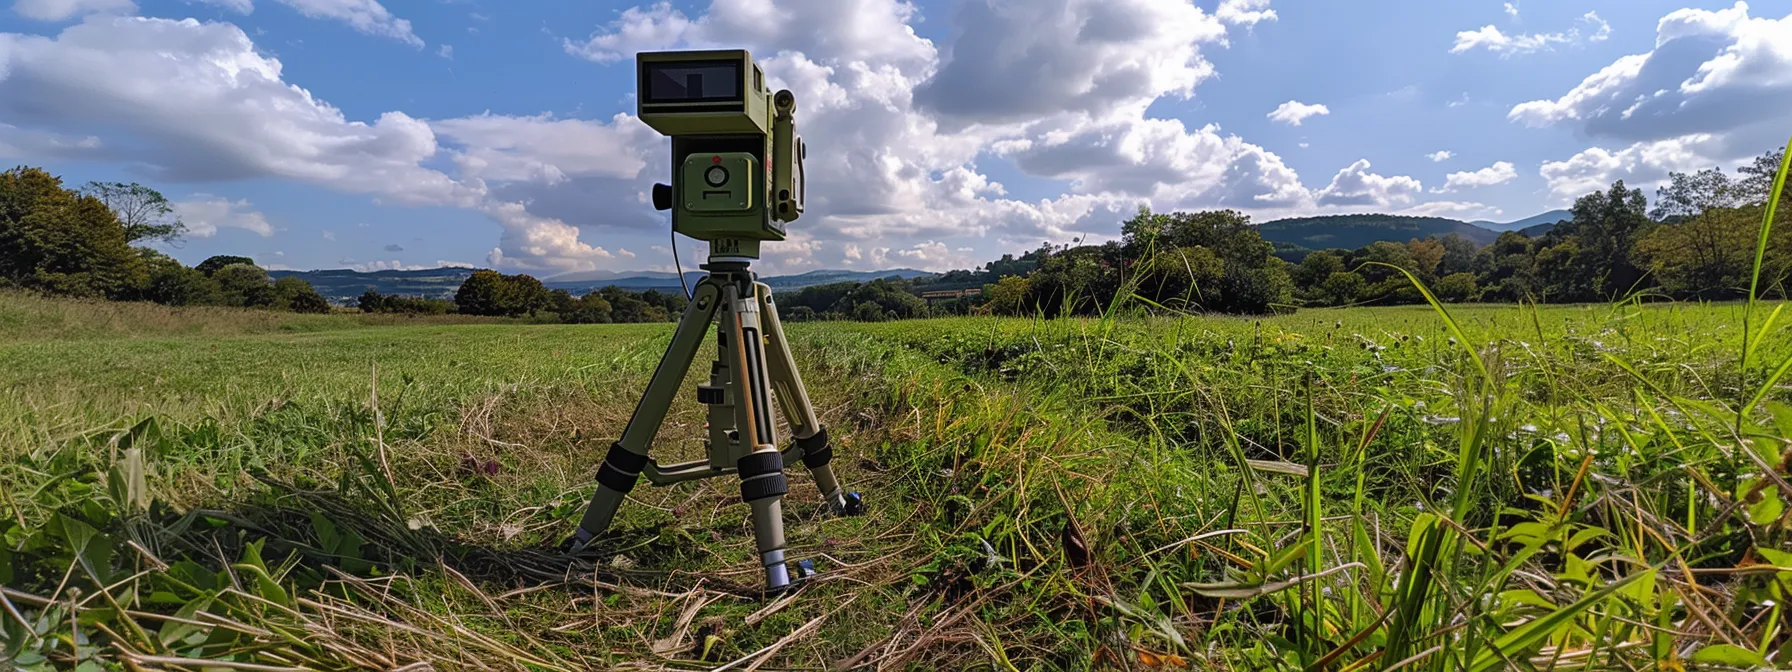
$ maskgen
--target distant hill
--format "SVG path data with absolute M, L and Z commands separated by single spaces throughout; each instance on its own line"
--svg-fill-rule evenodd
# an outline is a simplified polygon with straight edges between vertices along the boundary
M 461 267 L 444 267 L 424 270 L 389 270 L 362 272 L 346 269 L 334 269 L 303 271 L 282 270 L 268 271 L 272 278 L 296 276 L 307 281 L 325 298 L 338 305 L 349 303 L 369 289 L 385 294 L 434 298 L 452 298 L 459 286 L 476 269 Z
M 1532 225 L 1518 231 L 1523 235 L 1533 238 L 1538 238 L 1552 231 L 1560 222 L 1549 222 Z
M 1455 219 L 1379 214 L 1351 214 L 1293 218 L 1270 221 L 1257 226 L 1261 236 L 1276 246 L 1276 254 L 1286 259 L 1303 257 L 1309 251 L 1333 248 L 1356 249 L 1380 241 L 1398 242 L 1457 234 L 1480 245 L 1491 243 L 1498 237 L 1498 232 Z
M 382 294 L 452 299 L 459 286 L 476 269 L 455 267 L 423 270 L 392 270 L 361 272 L 348 269 L 334 269 L 303 271 L 281 270 L 268 272 L 272 278 L 295 276 L 307 281 L 322 295 L 337 305 L 349 304 L 370 288 Z M 682 291 L 677 275 L 668 272 L 648 271 L 621 272 L 593 271 L 552 276 L 544 280 L 544 285 L 551 289 L 564 289 L 578 296 L 611 285 L 635 291 L 654 289 L 665 291 Z M 893 269 L 884 271 L 819 270 L 789 276 L 768 276 L 759 278 L 775 290 L 793 290 L 815 285 L 891 277 L 912 278 L 932 274 L 914 269 Z M 704 276 L 703 271 L 686 272 L 686 283 L 694 284 Z
M 1469 223 L 1473 225 L 1498 232 L 1511 231 L 1524 231 L 1541 226 L 1547 226 L 1552 228 L 1555 223 L 1564 220 L 1573 219 L 1570 211 L 1563 209 L 1558 209 L 1510 222 L 1500 223 L 1482 220 Z M 1541 235 L 1528 233 L 1525 235 Z M 1545 227 L 1543 231 L 1549 230 Z

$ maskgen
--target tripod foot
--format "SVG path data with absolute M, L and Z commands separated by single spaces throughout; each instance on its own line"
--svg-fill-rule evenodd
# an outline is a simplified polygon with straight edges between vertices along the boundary
M 861 493 L 856 492 L 849 492 L 844 495 L 844 503 L 840 511 L 840 515 L 851 516 L 859 516 L 864 514 L 864 502 Z

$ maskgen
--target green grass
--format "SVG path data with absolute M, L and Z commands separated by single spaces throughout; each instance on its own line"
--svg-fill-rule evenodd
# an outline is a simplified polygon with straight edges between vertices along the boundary
M 1272 318 L 957 319 L 792 325 L 792 339 L 847 487 L 867 493 L 868 516 L 827 518 L 808 475 L 794 467 L 785 509 L 792 556 L 815 559 L 823 573 L 789 601 L 762 603 L 747 514 L 730 479 L 636 490 L 595 557 L 567 558 L 552 550 L 581 514 L 597 461 L 622 427 L 670 334 L 671 326 L 406 323 L 74 303 L 0 294 L 0 542 L 0 646 L 23 669 L 202 669 L 390 669 L 408 667 L 519 669 L 794 669 L 1659 670 L 1775 668 L 1792 663 L 1784 606 L 1791 593 L 1792 339 L 1778 303 L 1314 309 Z M 702 417 L 688 388 L 655 447 L 661 461 L 698 456 Z
M 669 333 L 669 325 L 363 325 L 347 315 L 301 333 L 222 325 L 137 333 L 97 330 L 0 346 L 0 410 L 14 607 L 27 621 L 48 623 L 37 638 L 5 619 L 23 663 L 207 657 L 341 669 L 412 662 L 575 669 L 633 661 L 680 668 L 710 632 L 716 661 L 748 656 L 822 619 L 770 654 L 768 666 L 812 667 L 849 659 L 887 667 L 1073 669 L 1142 657 L 1233 669 L 1380 667 L 1400 636 L 1421 668 L 1474 668 L 1477 659 L 1649 668 L 1721 642 L 1784 661 L 1785 629 L 1771 600 L 1786 575 L 1720 573 L 1784 547 L 1784 519 L 1755 523 L 1782 495 L 1728 451 L 1718 408 L 1773 367 L 1735 371 L 1744 304 L 1463 309 L 1450 312 L 1498 384 L 1476 402 L 1477 366 L 1430 308 L 1314 310 L 1283 317 L 1033 321 L 976 317 L 891 324 L 795 324 L 792 333 L 824 419 L 840 436 L 842 476 L 874 505 L 867 518 L 827 519 L 799 468 L 788 500 L 792 549 L 829 571 L 796 600 L 761 619 L 745 510 L 727 479 L 634 492 L 596 577 L 571 575 L 547 548 L 570 530 L 590 490 L 595 461 L 622 426 Z M 1410 541 L 1459 526 L 1468 532 L 1437 540 L 1430 592 L 1403 602 L 1396 578 L 1413 576 Z M 662 432 L 661 460 L 696 456 L 700 414 L 687 403 Z M 105 613 L 112 600 L 133 612 L 171 614 L 206 600 L 207 627 Z M 1774 392 L 1745 428 L 1783 438 L 1784 393 Z M 1460 487 L 1464 433 L 1481 425 L 1473 487 Z M 84 562 L 67 537 L 85 524 L 111 547 Z M 1758 344 L 1756 361 L 1777 363 L 1792 349 L 1778 327 Z M 1093 550 L 1086 565 L 1066 560 L 1066 526 Z M 67 606 L 72 599 L 92 622 L 72 648 Z M 244 556 L 252 543 L 273 582 L 258 588 Z M 109 580 L 137 575 L 107 600 L 87 565 Z M 124 487 L 140 463 L 152 508 Z M 177 571 L 211 576 L 212 586 L 175 584 Z M 503 466 L 493 477 L 464 469 L 467 458 Z M 1719 513 L 1739 495 L 1758 516 Z M 291 607 L 269 605 L 266 585 L 279 585 Z M 1477 404 L 1492 403 L 1503 417 L 1475 420 Z M 1437 647 L 1445 635 L 1474 648 Z

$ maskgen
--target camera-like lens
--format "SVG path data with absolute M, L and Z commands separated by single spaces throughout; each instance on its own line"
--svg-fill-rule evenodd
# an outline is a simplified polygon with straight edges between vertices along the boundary
M 717 165 L 711 167 L 705 172 L 704 177 L 705 181 L 712 187 L 720 187 L 728 181 L 728 171 L 722 166 Z

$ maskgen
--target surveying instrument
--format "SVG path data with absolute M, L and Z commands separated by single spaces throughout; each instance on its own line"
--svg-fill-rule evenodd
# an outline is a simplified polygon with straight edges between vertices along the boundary
M 657 210 L 671 210 L 673 232 L 710 243 L 705 276 L 697 282 L 670 343 L 619 440 L 612 445 L 596 475 L 597 489 L 570 543 L 575 554 L 608 529 L 616 510 L 643 474 L 655 487 L 735 473 L 741 478 L 741 499 L 748 504 L 768 593 L 783 592 L 793 584 L 786 561 L 781 499 L 787 492 L 784 465 L 799 460 L 810 470 L 826 504 L 836 515 L 856 515 L 863 510 L 860 494 L 843 492 L 829 465 L 832 455 L 825 428 L 819 424 L 780 323 L 770 289 L 749 268 L 764 242 L 785 240 L 785 225 L 803 213 L 805 145 L 794 130 L 795 97 L 789 90 L 767 91 L 763 72 L 744 49 L 637 53 L 638 118 L 671 140 L 672 184 L 654 184 L 651 198 Z M 712 362 L 708 384 L 697 386 L 697 400 L 708 407 L 707 459 L 662 466 L 649 457 L 649 449 L 712 322 L 716 322 L 717 359 Z M 772 411 L 773 390 L 795 441 L 782 451 Z

